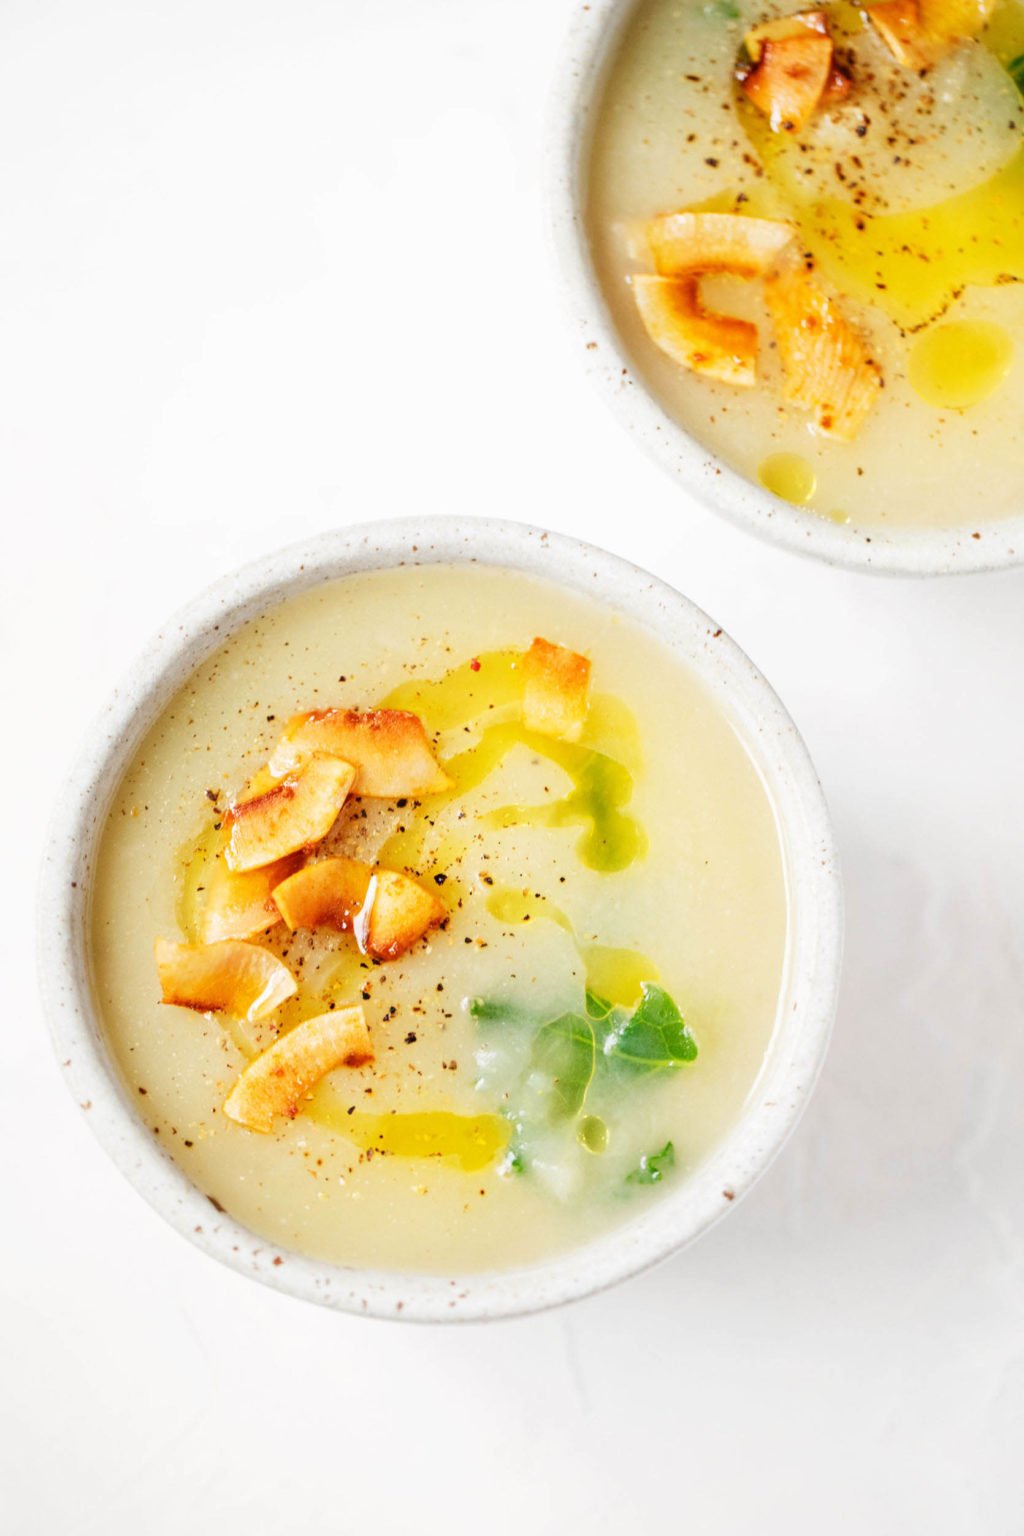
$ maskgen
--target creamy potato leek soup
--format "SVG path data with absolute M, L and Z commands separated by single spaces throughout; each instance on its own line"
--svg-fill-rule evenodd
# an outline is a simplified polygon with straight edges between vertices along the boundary
M 790 501 L 843 523 L 974 528 L 1024 508 L 1020 389 L 1024 327 L 1024 109 L 1024 7 L 1015 0 L 885 0 L 860 10 L 842 0 L 816 8 L 782 0 L 643 0 L 629 25 L 599 106 L 588 184 L 588 224 L 597 267 L 616 321 L 650 387 L 674 418 L 726 463 Z
M 775 1022 L 788 931 L 784 871 L 772 805 L 737 729 L 699 680 L 643 629 L 553 585 L 497 568 L 430 566 L 352 575 L 289 599 L 235 633 L 186 683 L 141 744 L 119 787 L 102 834 L 91 900 L 93 987 L 113 1052 L 141 1119 L 212 1202 L 277 1245 L 342 1263 L 436 1272 L 509 1267 L 554 1253 L 635 1216 L 687 1177 L 736 1121 L 762 1065 Z

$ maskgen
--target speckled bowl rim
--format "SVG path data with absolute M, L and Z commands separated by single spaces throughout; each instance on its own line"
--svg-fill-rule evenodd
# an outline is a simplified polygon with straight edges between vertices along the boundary
M 795 726 L 758 670 L 717 625 L 674 589 L 625 560 L 576 540 L 517 523 L 441 518 L 396 520 L 338 530 L 274 553 L 215 584 L 162 629 L 105 708 L 59 801 L 44 857 L 39 894 L 38 957 L 45 1010 L 65 1080 L 97 1137 L 128 1180 L 170 1224 L 209 1255 L 283 1292 L 343 1311 L 418 1320 L 483 1319 L 526 1313 L 584 1296 L 655 1264 L 705 1231 L 745 1192 L 773 1158 L 806 1104 L 827 1047 L 838 989 L 842 941 L 841 891 L 831 827 L 821 787 Z M 632 1223 L 540 1265 L 491 1273 L 439 1277 L 334 1266 L 276 1247 L 223 1213 L 178 1169 L 141 1122 L 107 1052 L 90 989 L 87 953 L 88 887 L 95 846 L 123 771 L 142 737 L 185 679 L 237 627 L 288 596 L 354 571 L 432 563 L 480 564 L 524 572 L 594 599 L 652 632 L 699 674 L 747 742 L 774 802 L 786 858 L 793 929 L 773 1049 L 737 1126 L 708 1160 L 674 1190 L 663 1191 Z
M 588 374 L 630 435 L 703 506 L 771 543 L 831 564 L 879 574 L 926 575 L 963 574 L 1013 567 L 1024 561 L 1024 515 L 948 529 L 922 530 L 845 526 L 795 507 L 744 478 L 700 443 L 661 407 L 637 368 L 616 327 L 592 262 L 583 213 L 586 165 L 596 113 L 606 73 L 627 24 L 642 0 L 594 0 L 578 6 L 554 88 L 548 125 L 546 170 L 556 264 L 561 273 L 572 334 Z M 983 498 L 983 469 L 979 466 L 979 503 Z

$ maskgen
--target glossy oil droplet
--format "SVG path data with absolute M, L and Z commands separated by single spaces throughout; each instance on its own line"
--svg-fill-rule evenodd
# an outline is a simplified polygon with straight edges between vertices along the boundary
M 378 853 L 381 864 L 422 870 L 425 835 L 439 812 L 454 799 L 480 786 L 514 748 L 523 747 L 561 767 L 573 785 L 567 794 L 539 806 L 505 806 L 483 818 L 486 826 L 582 826 L 576 854 L 587 867 L 605 872 L 621 871 L 646 853 L 646 836 L 639 823 L 624 810 L 633 795 L 633 775 L 639 758 L 638 735 L 632 716 L 617 700 L 595 695 L 581 740 L 569 742 L 528 730 L 521 719 L 521 652 L 485 652 L 434 681 L 413 681 L 402 685 L 385 698 L 384 707 L 408 709 L 419 714 L 431 731 L 454 731 L 475 723 L 481 726 L 477 744 L 442 759 L 453 789 L 430 798 L 430 819 L 411 820 L 405 831 L 393 835 Z
M 817 483 L 815 471 L 809 462 L 799 455 L 788 452 L 780 452 L 768 456 L 761 464 L 758 472 L 760 481 L 770 492 L 800 507 L 809 504 L 814 495 Z
M 624 948 L 600 945 L 589 945 L 580 950 L 585 966 L 587 989 L 614 1005 L 631 1008 L 636 1006 L 640 1000 L 643 983 L 658 981 L 659 971 L 650 958 L 641 952 Z
M 940 325 L 920 336 L 911 350 L 909 362 L 909 380 L 916 393 L 927 403 L 937 408 L 963 410 L 978 404 L 992 395 L 1007 376 L 1012 362 L 1013 348 L 1010 337 L 1001 326 L 986 321 L 965 321 Z
M 609 1136 L 608 1126 L 604 1120 L 594 1115 L 586 1115 L 579 1121 L 577 1129 L 577 1140 L 586 1150 L 596 1155 L 603 1153 L 608 1146 Z

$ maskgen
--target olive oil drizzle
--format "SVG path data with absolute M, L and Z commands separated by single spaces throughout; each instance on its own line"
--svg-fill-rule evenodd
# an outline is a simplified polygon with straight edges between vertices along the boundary
M 599 695 L 593 699 L 581 741 L 568 742 L 528 730 L 522 720 L 522 654 L 514 651 L 496 651 L 474 658 L 433 681 L 415 681 L 399 686 L 384 700 L 384 707 L 408 709 L 420 715 L 429 731 L 446 733 L 459 730 L 479 735 L 473 745 L 441 758 L 444 769 L 454 782 L 451 789 L 429 799 L 381 849 L 380 862 L 424 873 L 425 847 L 433 823 L 445 807 L 481 785 L 518 746 L 557 765 L 571 781 L 571 791 L 549 804 L 500 807 L 484 816 L 484 824 L 495 828 L 524 825 L 556 828 L 580 824 L 584 830 L 576 845 L 577 856 L 589 868 L 605 873 L 621 871 L 645 854 L 647 843 L 642 826 L 623 809 L 631 800 L 634 776 L 627 763 L 636 764 L 640 755 L 635 722 L 618 700 Z
M 355 1109 L 350 1113 L 335 1085 L 325 1080 L 314 1092 L 305 1112 L 311 1119 L 342 1136 L 370 1155 L 375 1153 L 406 1158 L 439 1158 L 452 1160 L 464 1172 L 479 1171 L 495 1162 L 506 1149 L 511 1133 L 510 1122 L 496 1114 L 465 1115 L 443 1110 L 370 1114 Z
M 1024 280 L 1024 148 L 1019 149 L 996 174 L 980 185 L 928 207 L 898 213 L 868 214 L 844 199 L 802 195 L 793 141 L 787 135 L 773 134 L 765 118 L 737 91 L 737 113 L 763 167 L 765 178 L 743 192 L 712 198 L 699 207 L 784 219 L 797 225 L 803 250 L 842 293 L 884 311 L 906 332 L 918 331 L 943 315 L 969 284 L 988 287 Z M 1009 3 L 1001 5 L 982 40 L 1005 68 L 1024 52 L 1024 6 Z

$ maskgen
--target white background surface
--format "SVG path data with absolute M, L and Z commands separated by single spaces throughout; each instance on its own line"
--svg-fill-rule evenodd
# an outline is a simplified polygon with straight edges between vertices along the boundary
M 569 0 L 179 0 L 178 4 L 5 0 L 0 7 L 0 496 L 4 533 L 2 625 L 5 991 L 0 1113 L 4 1231 L 0 1286 L 0 1529 L 8 1536 L 347 1533 L 694 1532 L 701 1536 L 951 1536 L 1024 1532 L 1024 1036 L 1022 912 L 1024 573 L 915 584 L 837 573 L 771 550 L 694 509 L 632 446 L 590 391 L 564 326 L 545 242 L 539 166 L 542 118 Z M 511 516 L 584 535 L 667 575 L 749 649 L 796 716 L 822 773 L 845 858 L 849 913 L 847 974 L 835 1042 L 819 1091 L 794 1140 L 748 1200 L 694 1250 L 617 1291 L 539 1319 L 451 1331 L 377 1324 L 321 1313 L 220 1269 L 163 1226 L 109 1165 L 59 1082 L 31 974 L 33 877 L 52 802 L 88 720 L 161 618 L 230 567 L 294 538 L 350 520 L 418 511 Z

